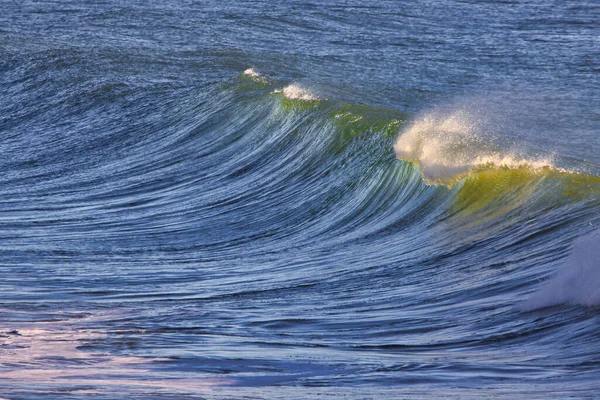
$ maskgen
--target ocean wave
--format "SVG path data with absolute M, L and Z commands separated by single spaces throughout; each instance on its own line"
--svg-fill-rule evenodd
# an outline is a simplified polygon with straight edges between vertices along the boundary
M 467 115 L 427 116 L 408 126 L 409 114 L 398 109 L 322 99 L 329 95 L 271 77 L 265 84 L 259 71 L 249 69 L 224 82 L 171 93 L 172 98 L 137 101 L 162 90 L 139 89 L 106 106 L 116 118 L 108 125 L 102 113 L 68 136 L 60 136 L 69 152 L 48 145 L 48 157 L 20 160 L 7 146 L 3 192 L 8 202 L 2 218 L 8 228 L 6 261 L 22 268 L 6 268 L 5 299 L 32 298 L 42 309 L 59 295 L 75 308 L 94 313 L 90 303 L 133 310 L 136 316 L 103 320 L 86 325 L 64 323 L 60 326 L 13 323 L 6 329 L 21 331 L 22 338 L 6 332 L 6 344 L 40 349 L 55 336 L 63 341 L 50 349 L 59 357 L 97 364 L 96 373 L 123 374 L 130 368 L 139 368 L 156 383 L 146 390 L 169 390 L 171 384 L 202 394 L 203 382 L 191 387 L 186 380 L 160 380 L 162 368 L 193 368 L 199 375 L 228 374 L 236 386 L 265 381 L 272 370 L 290 387 L 304 379 L 335 384 L 340 376 L 362 385 L 398 378 L 399 371 L 409 379 L 420 379 L 422 370 L 444 383 L 446 371 L 481 378 L 481 369 L 519 378 L 525 368 L 520 361 L 509 364 L 503 361 L 505 344 L 534 339 L 542 327 L 514 323 L 514 305 L 558 256 L 554 250 L 575 237 L 577 222 L 598 212 L 594 200 L 600 186 L 593 177 L 561 172 L 549 161 L 534 168 L 533 158 L 518 155 L 492 145 L 482 123 Z M 33 370 L 30 375 L 8 365 L 4 376 L 18 386 L 23 380 L 56 386 L 56 373 Z M 389 356 L 391 363 L 375 366 L 368 376 L 354 367 L 366 353 Z M 438 166 L 455 185 L 427 185 L 421 174 L 430 175 Z M 66 387 L 95 381 L 77 378 L 84 368 L 64 368 Z M 265 342 L 270 349 L 302 348 L 306 358 L 295 353 L 264 352 Z M 32 359 L 16 350 L 6 360 L 28 364 Z M 468 358 L 469 372 L 462 369 L 465 353 L 474 350 L 487 356 Z M 317 367 L 328 371 L 323 377 L 313 366 L 323 357 L 339 360 L 335 366 L 319 361 Z M 120 381 L 144 387 L 137 372 Z M 536 375 L 547 377 L 557 372 L 536 364 Z M 399 349 L 412 360 L 404 366 L 396 362 Z M 446 348 L 460 349 L 440 361 L 436 355 Z M 180 344 L 186 342 L 192 348 L 182 360 Z M 158 118 L 153 106 L 160 101 L 164 110 Z M 123 101 L 134 113 L 121 116 Z M 91 352 L 107 351 L 101 362 Z M 79 118 L 80 112 L 71 112 L 64 119 Z M 254 312 L 230 313 L 251 306 Z M 47 175 L 53 164 L 59 173 Z M 230 380 L 206 380 L 227 385 Z M 50 366 L 61 368 L 62 358 Z M 252 356 L 239 358 L 240 350 Z M 45 132 L 46 124 L 33 133 Z

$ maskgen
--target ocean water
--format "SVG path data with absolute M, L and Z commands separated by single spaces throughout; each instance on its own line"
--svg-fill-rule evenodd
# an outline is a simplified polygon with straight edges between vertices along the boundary
M 270 2 L 266 1 L 1 1 L 0 5 L 0 399 L 202 399 L 595 398 L 600 390 L 600 6 L 597 1 L 495 0 Z

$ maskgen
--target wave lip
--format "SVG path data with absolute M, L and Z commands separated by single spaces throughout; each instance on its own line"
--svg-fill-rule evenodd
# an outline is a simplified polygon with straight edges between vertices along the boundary
M 472 170 L 494 167 L 514 169 L 527 168 L 537 171 L 547 168 L 555 168 L 549 159 L 528 159 L 497 148 L 491 141 L 487 140 L 482 128 L 483 122 L 472 118 L 468 112 L 458 111 L 447 115 L 427 115 L 413 123 L 398 137 L 394 145 L 394 149 L 398 158 L 402 160 L 412 162 L 420 166 L 423 178 L 427 184 L 451 184 L 462 178 L 464 174 Z

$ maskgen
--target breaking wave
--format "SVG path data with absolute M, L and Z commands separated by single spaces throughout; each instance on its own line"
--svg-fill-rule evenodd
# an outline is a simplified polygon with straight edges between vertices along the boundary
M 485 123 L 479 118 L 474 118 L 467 111 L 462 110 L 447 114 L 428 114 L 418 119 L 402 131 L 394 145 L 394 149 L 398 158 L 411 162 L 417 163 L 420 167 L 425 181 L 432 183 L 439 183 L 446 184 L 455 182 L 463 177 L 465 173 L 478 169 L 491 168 L 501 168 L 516 169 L 527 168 L 533 171 L 540 171 L 544 169 L 557 169 L 550 158 L 529 158 L 501 148 L 494 144 L 491 135 L 484 130 Z
M 0 379 L 13 392 L 34 381 L 30 395 L 65 388 L 112 395 L 124 384 L 150 398 L 155 391 L 202 394 L 216 387 L 297 386 L 336 382 L 341 377 L 359 386 L 398 380 L 399 373 L 410 380 L 453 382 L 452 373 L 483 381 L 497 377 L 547 379 L 565 373 L 547 362 L 547 349 L 537 341 L 549 327 L 579 324 L 575 317 L 539 323 L 536 313 L 517 312 L 558 304 L 598 305 L 597 235 L 580 239 L 581 226 L 598 221 L 600 178 L 558 168 L 553 158 L 536 158 L 498 146 L 481 121 L 464 111 L 416 117 L 395 109 L 343 102 L 299 84 L 266 77 L 250 68 L 230 80 L 179 91 L 159 106 L 170 110 L 157 119 L 152 104 L 155 87 L 117 94 L 119 101 L 105 101 L 102 113 L 88 115 L 84 125 L 68 136 L 42 129 L 49 146 L 27 129 L 5 142 L 1 193 L 6 203 L 2 221 L 11 233 L 5 236 L 4 307 L 5 330 L 0 333 Z M 93 105 L 87 91 L 75 86 L 69 92 L 81 94 L 65 119 L 85 114 Z M 574 248 L 561 273 L 539 288 L 574 240 Z M 527 359 L 506 361 L 506 349 L 518 350 L 522 341 L 529 342 Z M 101 310 L 116 308 L 124 312 L 103 316 Z M 123 109 L 135 110 L 135 118 L 122 116 Z M 30 150 L 30 158 L 19 158 L 22 147 Z M 578 327 L 588 334 L 597 328 Z M 50 361 L 41 352 L 55 353 Z

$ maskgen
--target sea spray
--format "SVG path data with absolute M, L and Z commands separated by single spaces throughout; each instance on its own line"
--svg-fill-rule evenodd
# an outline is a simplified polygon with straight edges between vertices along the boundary
M 502 149 L 494 143 L 493 136 L 485 131 L 485 120 L 481 117 L 476 117 L 464 109 L 448 113 L 431 113 L 425 115 L 411 124 L 399 136 L 394 145 L 395 153 L 399 159 L 415 163 L 420 166 L 424 180 L 430 184 L 450 184 L 461 178 L 466 173 L 477 168 L 498 167 L 515 169 L 526 168 L 537 170 L 553 166 L 549 159 L 534 159 L 522 156 L 514 152 Z
M 555 276 L 546 283 L 526 301 L 519 305 L 520 310 L 527 311 L 560 304 L 568 304 L 590 306 L 600 306 L 600 232 L 599 230 L 575 240 L 571 253 Z

